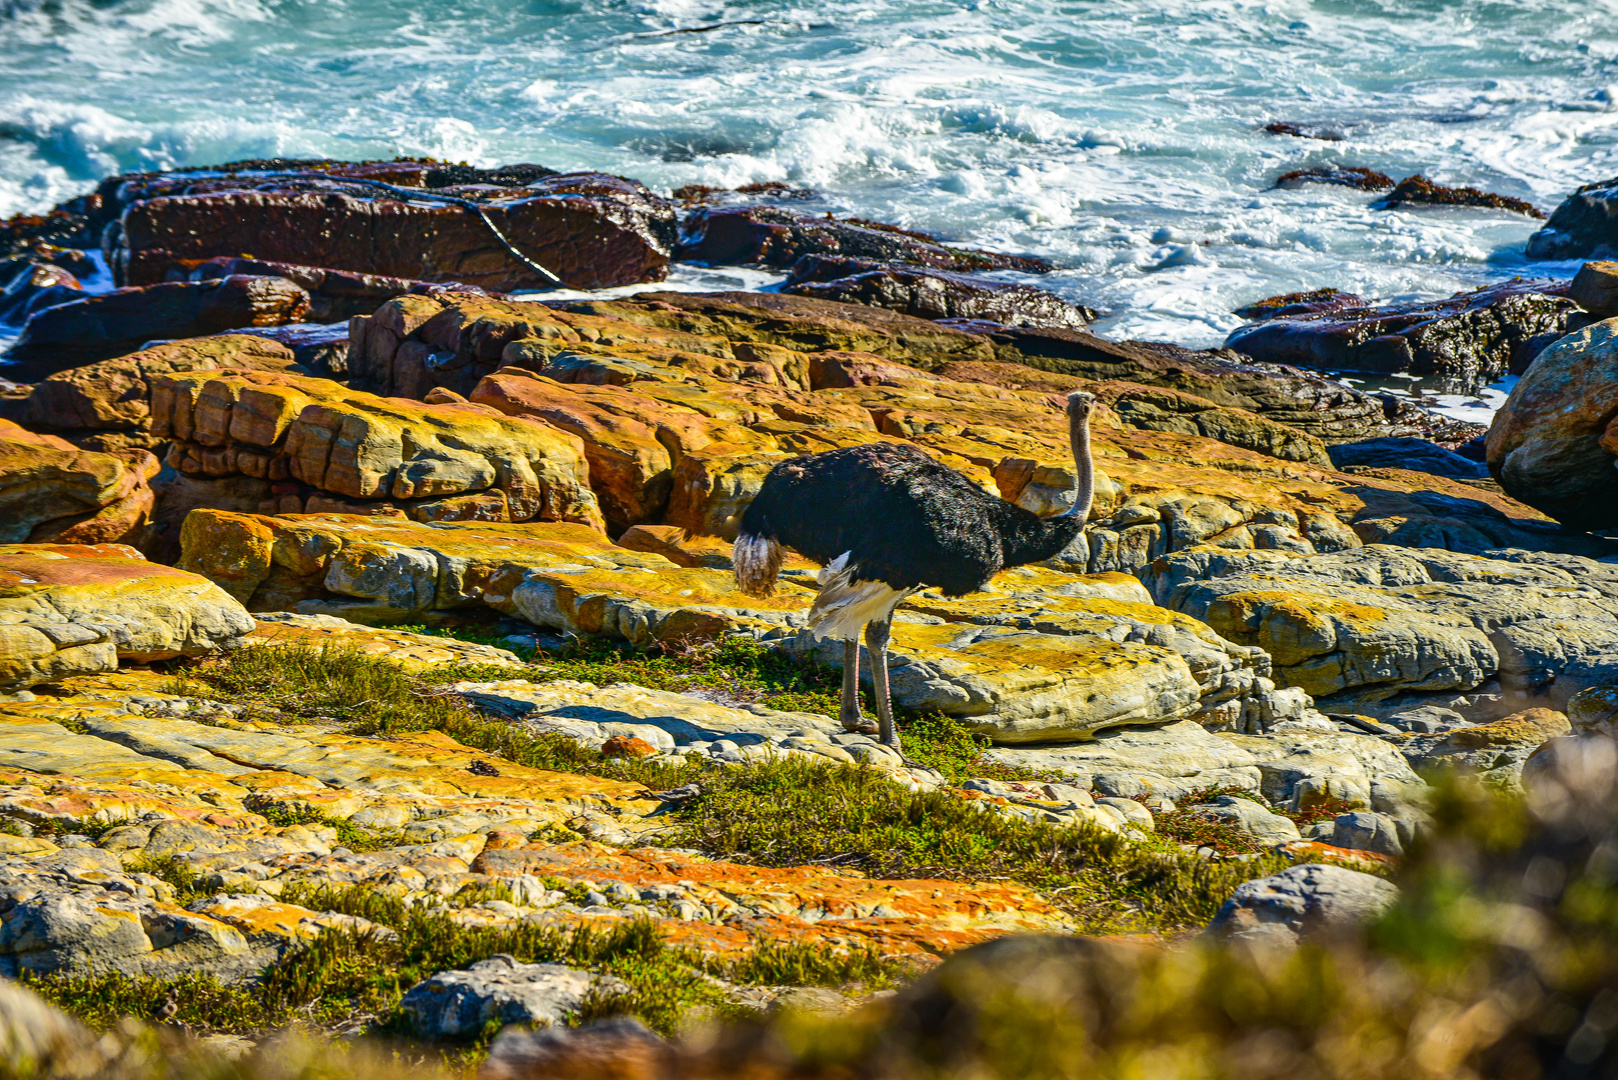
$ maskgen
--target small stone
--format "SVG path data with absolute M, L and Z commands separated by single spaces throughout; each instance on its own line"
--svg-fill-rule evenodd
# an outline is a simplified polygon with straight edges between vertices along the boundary
M 655 755 L 659 752 L 656 747 L 641 738 L 622 735 L 614 735 L 606 740 L 601 747 L 602 754 L 607 757 L 628 757 L 641 758 Z

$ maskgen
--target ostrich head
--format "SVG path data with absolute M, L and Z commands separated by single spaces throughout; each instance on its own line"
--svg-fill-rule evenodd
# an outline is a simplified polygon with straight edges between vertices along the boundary
M 1096 401 L 1095 395 L 1085 391 L 1075 391 L 1067 397 L 1067 411 L 1070 423 L 1070 439 L 1075 462 L 1076 489 L 1074 505 L 1066 514 L 1082 521 L 1087 518 L 1093 500 L 1094 488 L 1094 474 L 1090 443 L 1089 423 Z

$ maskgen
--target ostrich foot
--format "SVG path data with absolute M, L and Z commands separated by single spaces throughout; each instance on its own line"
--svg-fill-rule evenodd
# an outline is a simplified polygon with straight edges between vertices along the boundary
M 879 723 L 857 714 L 851 717 L 847 716 L 839 716 L 840 723 L 846 732 L 874 736 L 879 733 Z

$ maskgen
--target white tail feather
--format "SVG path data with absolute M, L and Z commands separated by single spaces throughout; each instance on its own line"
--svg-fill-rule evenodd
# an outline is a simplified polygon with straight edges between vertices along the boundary
M 896 590 L 880 581 L 853 581 L 855 569 L 849 568 L 848 563 L 851 553 L 846 552 L 819 572 L 817 579 L 821 587 L 809 612 L 809 626 L 812 636 L 817 639 L 831 638 L 846 640 L 857 640 L 864 626 L 870 622 L 886 620 L 897 605 L 914 590 Z
M 759 598 L 766 598 L 773 595 L 784 555 L 783 547 L 775 539 L 742 534 L 733 542 L 732 555 L 734 575 L 739 589 L 747 595 Z

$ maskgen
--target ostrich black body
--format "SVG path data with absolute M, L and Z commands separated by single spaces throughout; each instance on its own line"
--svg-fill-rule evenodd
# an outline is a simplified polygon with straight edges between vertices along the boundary
M 776 541 L 823 565 L 848 552 L 853 581 L 878 581 L 900 591 L 927 586 L 954 597 L 978 590 L 999 570 L 1052 557 L 1061 551 L 1082 531 L 1083 518 L 1070 516 L 1045 519 L 982 490 L 965 477 L 909 444 L 878 443 L 838 449 L 786 461 L 771 469 L 760 492 L 742 515 L 741 535 Z

